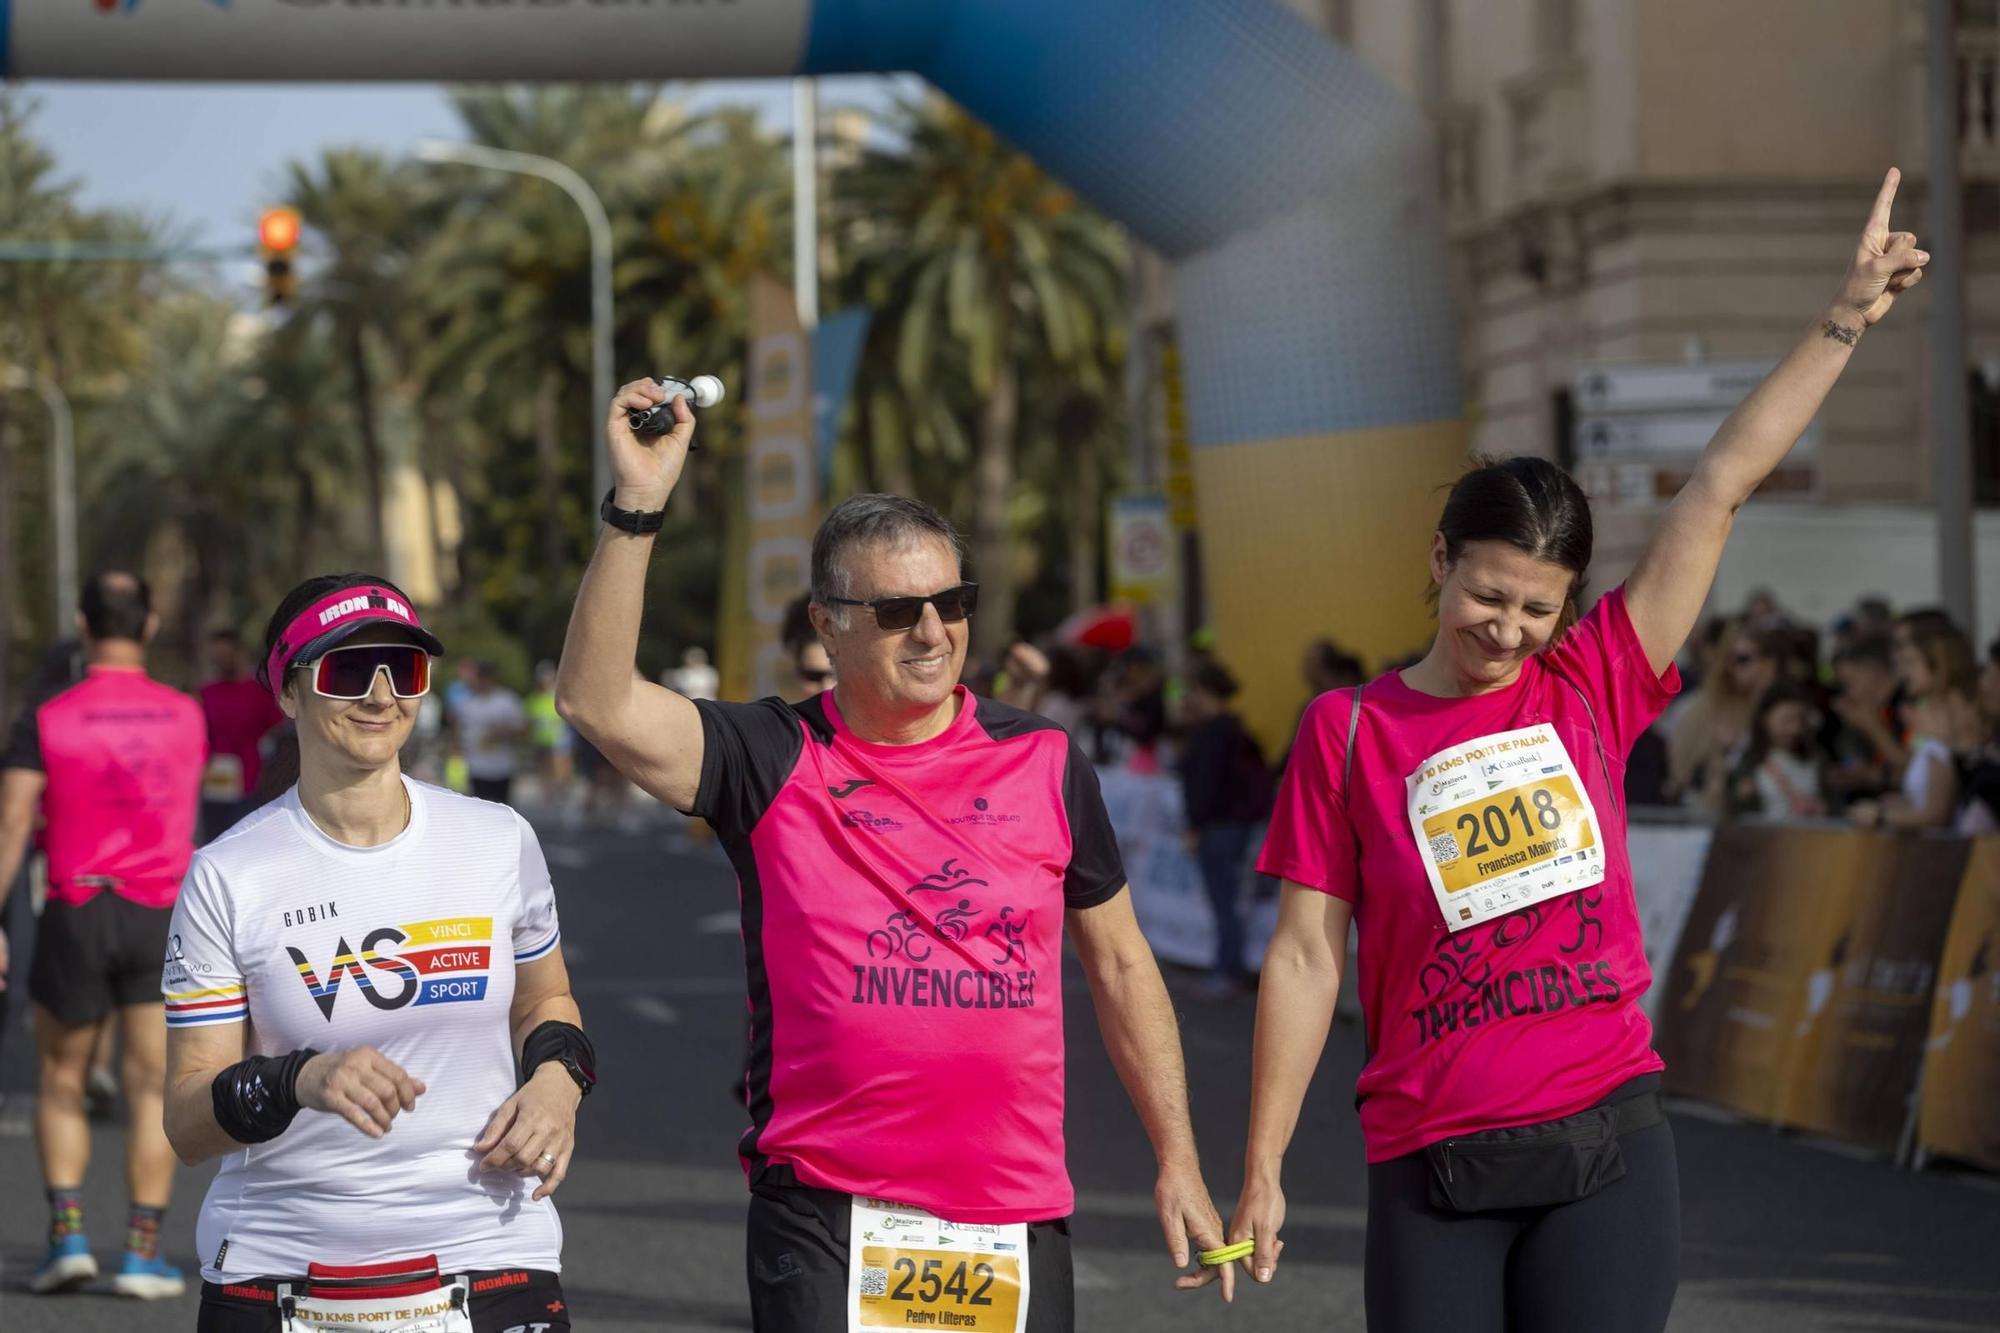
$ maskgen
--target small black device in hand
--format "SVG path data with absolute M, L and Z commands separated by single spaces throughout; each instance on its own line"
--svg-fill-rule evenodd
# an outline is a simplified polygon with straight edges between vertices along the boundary
M 669 395 L 665 401 L 649 409 L 628 413 L 628 423 L 635 436 L 657 436 L 672 431 L 675 421 L 672 405 L 674 396 L 685 396 L 691 406 L 706 409 L 721 401 L 725 394 L 723 383 L 713 375 L 699 375 L 688 381 L 673 377 L 655 376 L 655 381 Z

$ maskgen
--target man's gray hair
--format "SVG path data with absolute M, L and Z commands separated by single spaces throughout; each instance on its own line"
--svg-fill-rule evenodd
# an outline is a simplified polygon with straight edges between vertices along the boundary
M 824 607 L 843 630 L 846 625 L 846 608 L 833 599 L 853 596 L 853 582 L 848 565 L 850 554 L 859 547 L 881 544 L 898 547 L 928 538 L 944 542 L 959 560 L 963 559 L 963 542 L 949 521 L 933 507 L 919 500 L 886 493 L 868 493 L 851 496 L 833 509 L 822 522 L 815 535 L 811 551 L 810 600 Z

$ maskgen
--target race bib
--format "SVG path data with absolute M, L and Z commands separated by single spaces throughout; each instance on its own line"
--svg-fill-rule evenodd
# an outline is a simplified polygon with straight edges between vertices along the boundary
M 852 1200 L 848 1304 L 850 1333 L 880 1329 L 955 1329 L 973 1333 L 1023 1333 L 1030 1299 L 1026 1223 L 987 1225 L 946 1222 L 923 1210 L 857 1196 Z
M 232 801 L 241 799 L 244 794 L 244 771 L 241 759 L 237 755 L 216 753 L 210 756 L 203 774 L 202 795 L 204 799 L 215 801 Z
M 469 1279 L 461 1276 L 421 1294 L 356 1299 L 299 1290 L 285 1283 L 278 1287 L 281 1328 L 287 1333 L 474 1333 L 469 1308 Z
M 1541 724 L 1484 737 L 1435 753 L 1406 778 L 1408 815 L 1426 873 L 1449 930 L 1456 932 L 1539 902 L 1600 883 L 1607 872 L 1595 809 L 1553 724 Z

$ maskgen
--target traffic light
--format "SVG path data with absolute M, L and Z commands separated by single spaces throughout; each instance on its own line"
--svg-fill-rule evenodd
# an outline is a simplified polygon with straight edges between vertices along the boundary
M 267 305 L 286 305 L 294 299 L 297 281 L 293 263 L 301 231 L 301 215 L 289 206 L 266 209 L 260 217 L 258 231 L 260 259 L 264 268 Z

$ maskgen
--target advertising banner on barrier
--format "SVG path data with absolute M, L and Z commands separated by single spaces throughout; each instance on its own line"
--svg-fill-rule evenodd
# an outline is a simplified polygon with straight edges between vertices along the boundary
M 1156 957 L 1189 967 L 1211 967 L 1216 957 L 1215 918 L 1195 859 L 1185 846 L 1186 824 L 1179 781 L 1166 775 L 1135 773 L 1121 767 L 1098 768 L 1100 787 L 1130 883 L 1135 914 Z M 1261 835 L 1253 840 L 1237 902 L 1245 918 L 1245 962 L 1253 971 L 1259 967 L 1276 919 L 1276 898 L 1251 868 Z
M 1658 1023 L 1660 1007 L 1669 990 L 1670 970 L 1689 911 L 1702 879 L 1703 869 L 1715 831 L 1708 823 L 1652 823 L 1636 820 L 1629 824 L 1627 842 L 1645 954 L 1654 982 L 1640 1002 L 1649 1019 Z
M 1733 825 L 1717 829 L 1701 883 L 1669 971 L 1656 980 L 1667 993 L 1660 1002 L 1656 1045 L 1667 1064 L 1666 1087 L 1763 1120 L 1775 1117 L 1797 1040 L 1808 1034 L 1833 996 L 1837 952 L 1854 916 L 1864 866 L 1888 841 L 1844 830 Z
M 1958 838 L 1907 836 L 1845 837 L 1869 845 L 1869 853 L 1851 858 L 1853 891 L 1843 889 L 1827 918 L 1840 921 L 1839 933 L 1808 979 L 1806 1009 L 1795 1029 L 1775 1118 L 1781 1123 L 1888 1154 L 1895 1152 L 1905 1129 L 1928 1026 L 1937 967 L 1965 868 L 1969 844 Z
M 2000 1171 L 2000 838 L 1983 838 L 1973 845 L 1946 939 L 1932 1009 L 1921 1084 L 1918 1141 L 1920 1149 Z
M 819 457 L 813 445 L 813 357 L 789 286 L 762 272 L 751 285 L 747 416 L 748 428 L 741 477 L 741 507 L 730 514 L 718 618 L 718 662 L 724 699 L 752 699 L 778 693 L 786 682 L 781 634 L 785 608 L 809 584 L 810 544 L 820 516 Z

